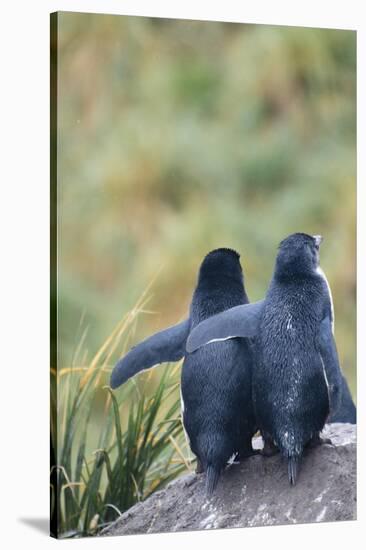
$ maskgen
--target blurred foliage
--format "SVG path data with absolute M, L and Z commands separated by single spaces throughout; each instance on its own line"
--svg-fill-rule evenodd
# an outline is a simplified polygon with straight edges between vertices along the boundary
M 355 395 L 356 383 L 355 249 L 356 181 L 356 33 L 351 31 L 158 19 L 138 17 L 61 13 L 59 17 L 58 101 L 59 311 L 59 365 L 69 366 L 75 346 L 75 333 L 82 315 L 90 326 L 84 342 L 90 356 L 157 273 L 149 306 L 156 314 L 145 316 L 136 329 L 135 341 L 186 316 L 201 259 L 211 249 L 223 245 L 240 251 L 250 300 L 260 299 L 268 286 L 279 241 L 293 231 L 325 235 L 321 253 L 322 266 L 332 287 L 336 317 L 336 337 L 342 365 Z

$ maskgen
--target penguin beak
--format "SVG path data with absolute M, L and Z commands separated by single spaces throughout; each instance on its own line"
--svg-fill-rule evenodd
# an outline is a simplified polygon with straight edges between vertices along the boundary
M 313 237 L 317 246 L 318 247 L 319 247 L 323 240 L 323 237 L 320 235 L 314 235 Z

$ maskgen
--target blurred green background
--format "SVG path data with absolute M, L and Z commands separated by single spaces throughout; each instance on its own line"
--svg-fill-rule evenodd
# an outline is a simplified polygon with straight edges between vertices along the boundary
M 325 236 L 320 259 L 332 287 L 336 319 L 336 338 L 342 365 L 355 397 L 356 383 L 356 233 L 356 32 L 348 31 L 159 19 L 136 17 L 63 13 L 59 14 L 58 55 L 58 248 L 59 365 L 69 366 L 80 337 L 80 323 L 89 327 L 82 345 L 90 358 L 154 278 L 148 309 L 155 313 L 140 316 L 134 338 L 135 342 L 161 328 L 179 321 L 186 315 L 201 260 L 210 249 L 223 246 L 239 250 L 251 301 L 262 298 L 270 279 L 279 240 L 296 230 Z

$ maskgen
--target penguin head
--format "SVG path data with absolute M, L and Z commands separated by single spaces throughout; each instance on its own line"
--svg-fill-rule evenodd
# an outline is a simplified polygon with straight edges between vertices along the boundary
M 304 233 L 294 233 L 283 240 L 279 246 L 279 251 L 277 256 L 275 272 L 277 276 L 288 277 L 306 275 L 315 271 L 319 265 L 319 248 L 323 238 L 319 235 L 312 236 Z
M 199 273 L 199 281 L 206 278 L 219 280 L 226 277 L 234 278 L 242 282 L 243 278 L 242 270 L 240 262 L 240 255 L 235 250 L 228 248 L 219 248 L 214 250 L 213 250 L 207 254 L 202 262 Z

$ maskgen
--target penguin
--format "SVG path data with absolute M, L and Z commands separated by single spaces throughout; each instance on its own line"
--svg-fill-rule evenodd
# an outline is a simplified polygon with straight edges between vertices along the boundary
M 333 413 L 328 420 L 328 423 L 345 423 L 356 424 L 356 407 L 352 399 L 352 397 L 346 378 L 342 374 L 341 392 L 341 396 L 340 403 L 338 410 Z
M 197 473 L 206 472 L 206 496 L 211 497 L 217 485 L 220 476 L 227 464 L 233 462 L 236 456 L 239 460 L 256 453 L 252 448 L 252 438 L 256 431 L 252 392 L 253 351 L 251 342 L 246 339 L 231 339 L 226 342 L 200 349 L 190 354 L 186 354 L 186 341 L 191 330 L 204 320 L 229 308 L 249 302 L 244 286 L 244 281 L 238 253 L 230 248 L 218 248 L 208 253 L 200 266 L 197 284 L 193 294 L 188 318 L 181 323 L 155 334 L 133 348 L 116 364 L 111 375 L 110 385 L 114 389 L 139 372 L 163 362 L 176 361 L 184 357 L 181 375 L 181 402 L 183 426 L 192 452 L 197 458 Z
M 333 333 L 334 321 L 333 304 L 329 284 L 319 265 L 319 247 L 323 237 L 318 235 L 312 236 L 302 233 L 295 233 L 284 239 L 280 244 L 273 275 L 264 300 L 253 304 L 238 306 L 212 317 L 193 329 L 187 340 L 187 351 L 192 353 L 206 343 L 224 341 L 233 337 L 255 338 L 255 368 L 253 372 L 253 399 L 257 424 L 264 440 L 264 454 L 268 455 L 279 450 L 287 462 L 288 476 L 291 486 L 296 483 L 299 464 L 305 448 L 321 443 L 320 434 L 327 420 L 339 410 L 342 394 L 342 377 Z

